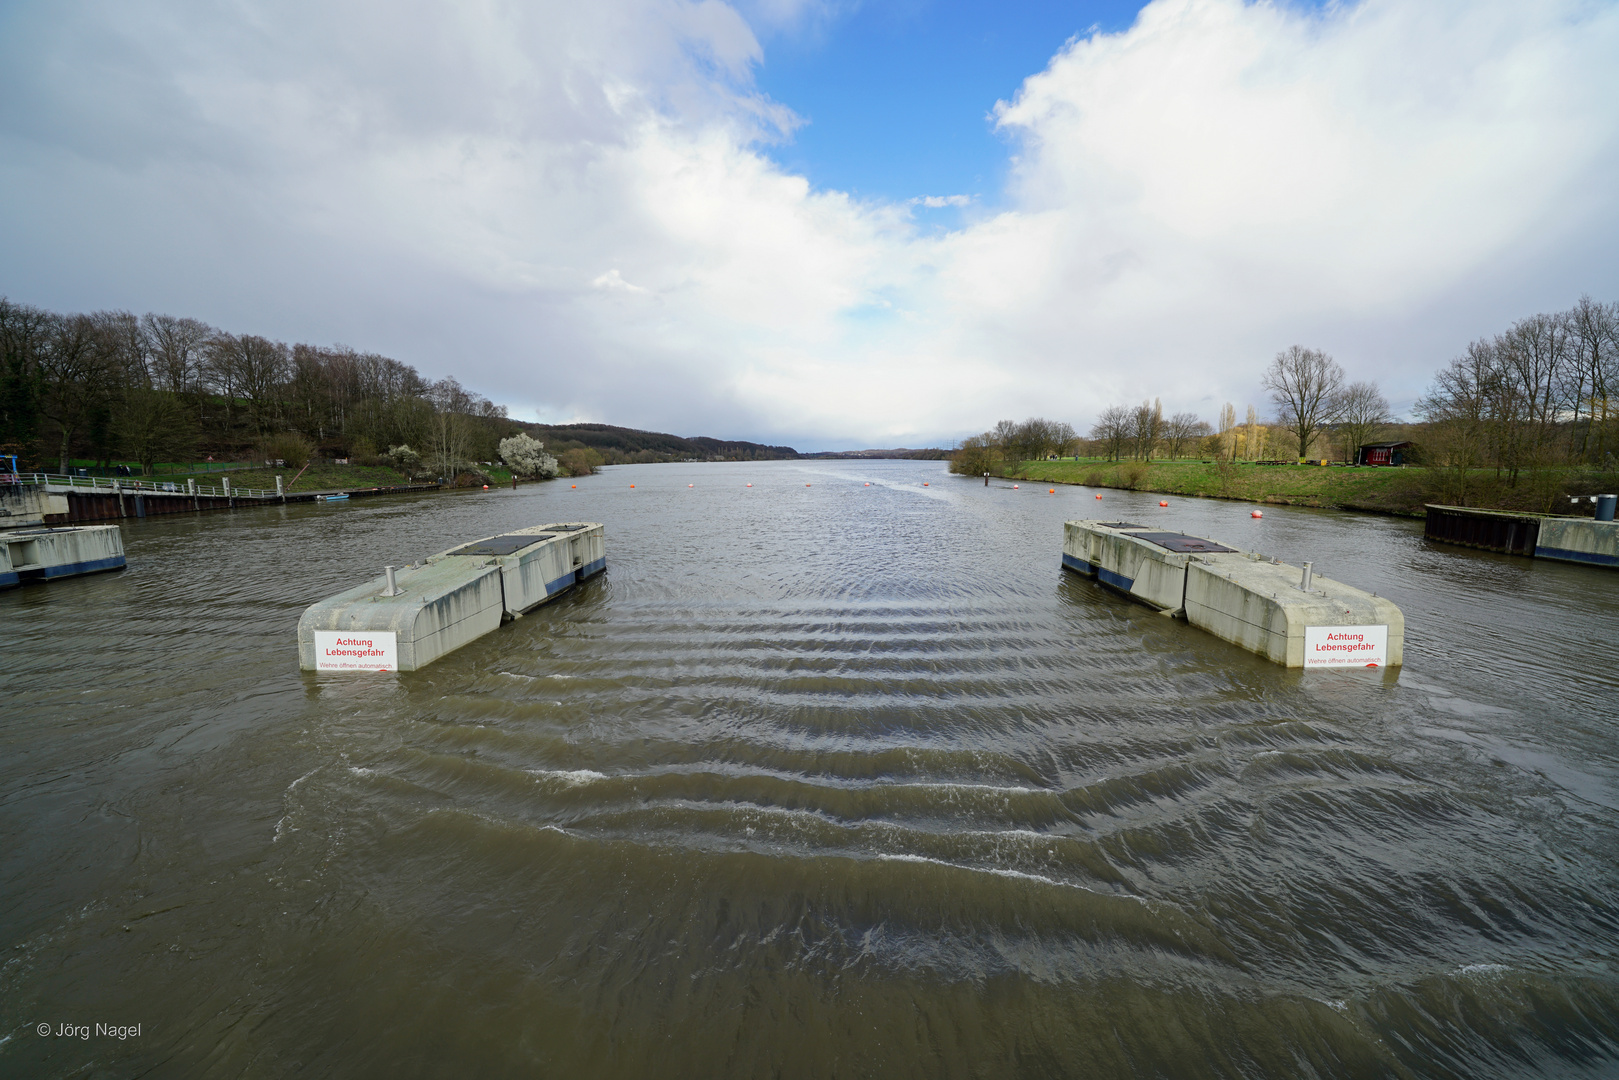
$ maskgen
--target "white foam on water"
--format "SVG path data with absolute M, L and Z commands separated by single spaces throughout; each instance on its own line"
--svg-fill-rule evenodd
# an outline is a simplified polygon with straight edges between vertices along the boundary
M 1011 869 L 968 866 L 929 857 L 905 853 L 885 853 L 875 856 L 882 860 L 931 864 L 957 870 L 994 875 L 1007 878 L 1027 880 L 1049 885 L 1093 893 L 1095 891 L 1075 883 L 1062 881 L 1041 875 Z
M 553 770 L 531 769 L 526 771 L 538 780 L 545 779 L 558 781 L 568 786 L 579 786 L 601 780 L 607 779 L 607 775 L 596 771 L 587 769 L 569 770 Z

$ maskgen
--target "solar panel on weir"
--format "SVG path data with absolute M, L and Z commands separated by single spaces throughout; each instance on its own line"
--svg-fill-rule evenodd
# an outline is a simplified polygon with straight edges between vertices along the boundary
M 539 534 L 509 534 L 474 543 L 451 551 L 449 555 L 488 556 L 498 556 L 509 555 L 537 543 L 553 538 L 554 534 L 541 533 Z
M 1232 552 L 1236 550 L 1206 539 L 1177 533 L 1137 531 L 1128 534 L 1176 553 L 1209 553 Z

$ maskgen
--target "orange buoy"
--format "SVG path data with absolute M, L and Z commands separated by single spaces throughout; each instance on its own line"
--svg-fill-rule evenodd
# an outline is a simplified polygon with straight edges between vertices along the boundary
M 864 486 L 871 486 L 870 482 L 865 482 Z
M 1259 510 L 1255 510 L 1251 512 L 1251 517 L 1256 519 L 1264 517 L 1263 516 L 1262 512 Z
M 808 487 L 813 486 L 809 483 L 806 483 L 806 487 Z
M 1014 484 L 1013 487 L 1015 489 L 1019 489 L 1020 485 Z
M 753 486 L 750 482 L 746 486 L 750 488 Z
M 1166 501 L 1161 500 L 1159 504 L 1161 508 L 1162 507 L 1166 507 L 1170 504 Z
M 483 490 L 489 490 L 489 485 L 485 484 L 484 486 L 483 484 Z
M 632 490 L 635 486 L 634 484 L 630 484 L 629 486 Z
M 923 486 L 926 487 L 930 485 L 926 482 L 924 482 Z
M 1053 487 L 1052 489 L 1048 489 L 1048 493 L 1055 493 L 1055 489 Z
M 1103 497 L 1102 496 L 1099 492 L 1095 496 L 1096 499 L 1099 500 Z
M 569 486 L 573 489 L 576 489 L 578 485 L 574 484 Z
M 694 484 L 690 484 L 689 482 L 688 487 L 689 488 L 693 488 L 694 486 Z

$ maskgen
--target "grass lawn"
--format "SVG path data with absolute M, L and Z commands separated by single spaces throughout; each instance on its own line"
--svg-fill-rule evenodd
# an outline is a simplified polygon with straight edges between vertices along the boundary
M 1429 483 L 1425 468 L 1333 467 L 1294 465 L 1215 464 L 1196 461 L 1156 462 L 1109 462 L 1098 460 L 1026 462 L 1008 475 L 1012 478 L 1164 493 L 1235 499 L 1260 503 L 1345 508 L 1421 517 Z

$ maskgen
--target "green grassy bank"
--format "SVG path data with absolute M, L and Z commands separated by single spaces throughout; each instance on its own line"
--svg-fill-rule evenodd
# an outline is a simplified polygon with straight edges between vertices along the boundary
M 1417 468 L 1336 467 L 1208 463 L 1191 461 L 1163 462 L 1113 462 L 1080 460 L 1027 462 L 1008 473 L 1009 478 L 1165 493 L 1243 500 L 1259 503 L 1351 509 L 1421 517 L 1425 502 L 1435 501 L 1429 470 Z

